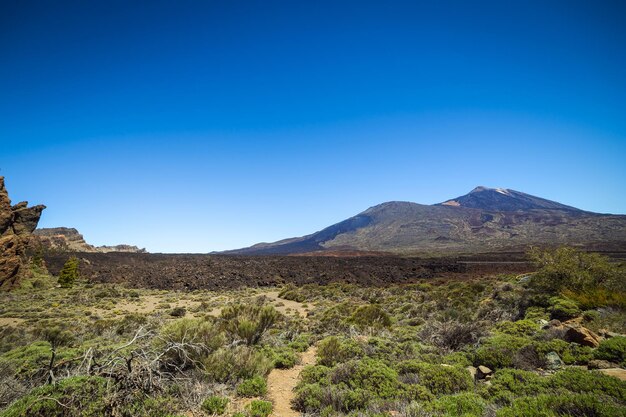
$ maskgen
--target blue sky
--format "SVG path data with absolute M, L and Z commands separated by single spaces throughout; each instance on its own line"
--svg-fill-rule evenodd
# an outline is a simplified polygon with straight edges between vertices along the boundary
M 0 175 L 4 175 L 13 200 L 47 204 L 40 227 L 76 226 L 92 244 L 130 243 L 162 252 L 209 252 L 310 233 L 385 201 L 405 200 L 431 204 L 466 193 L 477 185 L 511 188 L 588 210 L 626 214 L 626 25 L 622 24 L 626 9 L 622 1 L 428 2 L 332 2 L 90 1 L 2 1 L 0 17 Z

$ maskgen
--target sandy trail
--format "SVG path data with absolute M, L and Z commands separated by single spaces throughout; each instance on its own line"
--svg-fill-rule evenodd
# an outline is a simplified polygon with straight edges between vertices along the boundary
M 300 373 L 305 366 L 314 364 L 316 356 L 316 347 L 312 346 L 301 355 L 301 363 L 290 369 L 275 369 L 271 371 L 268 377 L 268 391 L 267 396 L 273 402 L 274 408 L 271 417 L 296 417 L 302 414 L 291 409 L 291 401 L 295 395 L 293 391 L 298 382 Z

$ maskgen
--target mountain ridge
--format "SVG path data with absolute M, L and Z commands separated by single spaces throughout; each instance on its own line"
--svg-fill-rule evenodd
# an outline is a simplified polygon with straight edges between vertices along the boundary
M 356 215 L 308 235 L 280 240 L 276 242 L 255 244 L 251 247 L 221 252 L 225 254 L 258 255 L 289 255 L 328 251 L 387 252 L 394 254 L 440 253 L 470 253 L 524 248 L 531 245 L 553 245 L 596 246 L 605 244 L 613 248 L 626 248 L 626 216 L 588 212 L 577 208 L 510 189 L 479 186 L 465 195 L 432 205 L 426 205 L 405 201 L 389 201 L 371 207 Z

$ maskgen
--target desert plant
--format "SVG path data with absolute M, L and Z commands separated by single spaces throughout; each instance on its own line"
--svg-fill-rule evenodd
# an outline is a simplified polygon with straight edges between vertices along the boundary
M 362 328 L 369 327 L 391 327 L 391 318 L 379 305 L 373 304 L 358 307 L 350 318 L 350 322 L 351 322 Z
M 220 317 L 221 323 L 224 329 L 234 341 L 240 340 L 244 341 L 247 345 L 253 345 L 258 343 L 267 330 L 271 328 L 280 316 L 273 306 L 269 305 L 264 306 L 252 304 L 253 305 L 236 304 L 225 307 L 222 311 Z
M 271 413 L 273 408 L 271 402 L 259 400 L 255 400 L 250 403 L 248 407 L 248 411 L 249 417 L 268 417 Z
M 264 378 L 258 375 L 251 378 L 247 379 L 243 381 L 237 386 L 236 390 L 238 395 L 244 397 L 250 397 L 263 396 L 267 391 L 267 384 Z
M 397 365 L 398 371 L 405 381 L 419 384 L 424 386 L 435 395 L 444 395 L 456 393 L 470 389 L 473 385 L 473 381 L 468 371 L 460 367 L 439 365 L 426 363 L 414 360 L 402 361 Z
M 155 340 L 155 344 L 157 348 L 164 351 L 161 361 L 166 367 L 186 368 L 201 365 L 201 361 L 206 358 L 214 351 L 220 347 L 224 342 L 223 336 L 217 327 L 212 323 L 204 320 L 196 319 L 182 319 L 166 325 L 161 330 L 159 335 Z
M 623 364 L 626 365 L 626 337 L 621 336 L 617 336 L 609 339 L 603 340 L 595 352 L 595 356 L 597 359 L 601 359 Z
M 221 348 L 215 351 L 202 361 L 204 366 L 205 374 L 209 380 L 217 382 L 225 382 L 251 378 L 255 376 L 260 376 L 264 377 L 273 367 L 272 361 L 265 355 L 247 346 L 239 346 L 235 348 Z
M 550 313 L 552 319 L 567 320 L 578 316 L 582 313 L 576 302 L 571 300 L 559 297 L 553 297 L 549 300 L 550 304 L 548 310 Z
M 215 415 L 221 415 L 225 413 L 227 405 L 228 405 L 229 399 L 225 397 L 215 396 L 211 396 L 204 400 L 201 406 L 202 410 L 210 414 Z

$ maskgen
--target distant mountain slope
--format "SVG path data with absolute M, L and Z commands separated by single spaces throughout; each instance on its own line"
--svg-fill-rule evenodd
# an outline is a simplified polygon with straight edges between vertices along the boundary
M 466 195 L 438 204 L 441 205 L 456 206 L 494 211 L 513 211 L 538 209 L 553 210 L 582 211 L 576 208 L 513 190 L 498 188 L 490 188 L 479 186 Z
M 32 233 L 42 246 L 51 249 L 75 252 L 99 253 L 118 252 L 146 253 L 146 249 L 141 249 L 136 246 L 123 244 L 112 246 L 99 246 L 97 247 L 87 243 L 84 239 L 83 235 L 78 232 L 75 228 L 58 227 L 54 228 L 39 228 Z
M 258 244 L 248 248 L 224 252 L 230 254 L 264 255 L 273 254 L 297 254 L 318 251 L 372 251 L 402 254 L 425 253 L 453 253 L 524 249 L 529 245 L 560 245 L 564 244 L 593 248 L 626 249 L 626 216 L 596 214 L 513 190 L 477 187 L 468 194 L 439 204 L 425 205 L 408 202 L 388 202 L 370 208 L 355 216 L 310 235 L 269 243 Z

